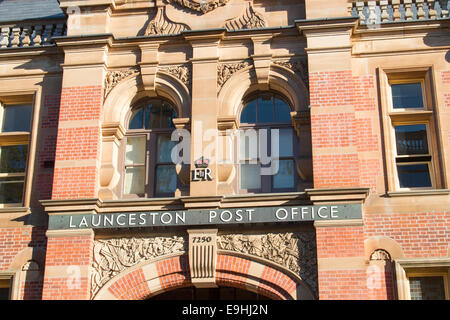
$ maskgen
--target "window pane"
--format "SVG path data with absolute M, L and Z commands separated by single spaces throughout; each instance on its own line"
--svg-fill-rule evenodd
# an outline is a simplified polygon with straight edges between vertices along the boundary
M 256 123 L 256 100 L 252 100 L 254 101 L 249 102 L 243 110 L 241 114 L 240 122 L 243 123 Z
M 293 138 L 292 133 L 293 135 L 292 129 L 280 129 L 278 130 L 279 134 L 279 138 L 277 141 L 272 130 L 271 144 L 272 150 L 272 156 L 277 147 L 278 151 L 279 157 L 289 157 L 293 156 Z
M 7 178 L 0 178 L 0 203 L 6 204 L 9 203 L 22 203 L 22 199 L 24 183 L 24 177 L 9 177 Z
M 161 128 L 161 101 L 157 100 L 155 100 L 149 105 L 150 109 L 150 116 L 148 121 L 149 125 L 148 125 L 147 129 L 150 129 Z
M 160 163 L 168 163 L 168 162 L 172 163 L 171 154 L 172 150 L 175 146 L 177 142 L 175 141 L 171 141 L 171 137 L 167 135 L 162 135 L 158 136 L 158 141 L 157 162 Z
M 173 122 L 173 118 L 177 117 L 172 107 L 168 104 L 164 102 L 163 102 L 162 106 L 161 125 L 162 128 L 172 128 L 174 127 Z
M 139 108 L 132 113 L 131 120 L 129 124 L 129 129 L 142 129 L 143 127 L 143 108 Z
M 128 137 L 127 139 L 125 164 L 127 165 L 134 164 L 144 164 L 145 162 L 146 146 L 146 137 L 144 136 L 140 136 L 138 137 Z
M 411 300 L 445 300 L 444 278 L 441 276 L 434 276 L 430 277 L 409 277 L 410 286 Z
M 173 193 L 176 191 L 177 183 L 177 177 L 175 167 L 174 165 L 161 165 L 157 166 L 156 173 L 156 194 Z
M 125 174 L 125 182 L 124 193 L 127 194 L 144 194 L 145 176 L 145 167 L 135 167 L 133 168 L 127 168 Z
M 2 132 L 26 131 L 29 132 L 31 125 L 32 105 L 18 105 L 16 106 L 6 106 L 4 109 Z
M 427 133 L 425 124 L 420 124 L 416 125 L 407 125 L 395 126 L 396 141 L 397 149 L 397 154 L 400 155 L 428 154 Z
M 240 130 L 240 134 L 239 151 L 240 160 L 249 160 L 258 158 L 259 141 L 258 134 L 258 130 L 249 129 L 247 130 Z
M 10 281 L 12 280 L 8 279 L 0 279 L 0 300 L 7 300 L 9 299 Z
M 423 108 L 422 86 L 421 83 L 410 83 L 408 84 L 395 84 L 391 85 L 392 90 L 393 104 L 393 108 Z
M 262 123 L 273 122 L 274 122 L 274 113 L 272 96 L 270 95 L 266 95 L 258 98 L 258 108 L 257 112 L 258 118 L 258 122 Z
M 8 300 L 9 298 L 9 288 L 0 288 L 0 300 Z
M 290 123 L 291 121 L 290 108 L 283 100 L 276 98 L 274 99 L 275 103 L 275 120 L 276 122 L 285 123 Z
M 0 173 L 12 173 L 25 172 L 27 155 L 28 149 L 28 145 L 16 145 L 14 146 L 4 146 L 0 147 Z
M 241 184 L 241 189 L 260 189 L 261 187 L 260 165 L 258 164 L 242 164 L 241 163 L 240 168 L 241 178 L 240 176 L 241 181 L 240 186 Z
M 273 188 L 275 189 L 294 188 L 294 161 L 292 160 L 279 160 L 279 170 L 277 174 L 273 176 Z
M 400 186 L 402 188 L 432 187 L 432 186 L 428 164 L 408 164 L 404 165 L 397 165 L 398 175 Z

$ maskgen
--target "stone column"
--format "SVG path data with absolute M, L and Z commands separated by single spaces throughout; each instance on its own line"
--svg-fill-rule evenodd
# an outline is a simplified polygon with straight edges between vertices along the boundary
M 219 56 L 218 46 L 221 35 L 224 31 L 220 30 L 201 33 L 197 32 L 193 34 L 185 37 L 191 43 L 193 50 L 192 67 L 192 102 L 191 125 L 191 173 L 195 168 L 194 161 L 202 157 L 211 158 L 209 168 L 211 171 L 211 179 L 204 181 L 191 181 L 190 186 L 190 195 L 195 197 L 210 196 L 217 195 L 217 113 L 217 64 Z

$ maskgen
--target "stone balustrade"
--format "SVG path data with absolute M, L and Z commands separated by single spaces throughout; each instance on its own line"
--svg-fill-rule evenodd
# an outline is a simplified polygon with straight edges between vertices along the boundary
M 50 22 L 42 24 L 21 26 L 15 25 L 0 26 L 0 49 L 8 48 L 33 47 L 53 45 L 52 37 L 65 35 L 66 29 L 66 24 L 63 22 Z
M 448 19 L 449 17 L 449 1 L 447 0 L 434 1 L 428 0 L 380 0 L 376 1 L 354 1 L 352 4 L 352 16 L 360 17 L 360 24 L 369 25 L 396 22 L 431 20 Z

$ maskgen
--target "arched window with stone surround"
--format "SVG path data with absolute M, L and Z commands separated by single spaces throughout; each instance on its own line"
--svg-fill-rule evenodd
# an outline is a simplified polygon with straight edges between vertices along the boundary
M 176 142 L 171 141 L 171 134 L 174 129 L 173 119 L 177 117 L 177 113 L 171 103 L 163 99 L 157 98 L 147 98 L 137 102 L 132 108 L 128 123 L 125 139 L 123 154 L 123 198 L 143 197 L 147 198 L 154 197 L 169 197 L 174 195 L 178 185 L 178 180 L 174 163 L 171 158 L 171 151 Z
M 298 139 L 293 130 L 291 118 L 291 107 L 284 97 L 272 92 L 259 92 L 249 96 L 243 100 L 243 107 L 240 116 L 240 132 L 238 152 L 239 162 L 238 168 L 239 172 L 238 187 L 239 193 L 261 193 L 298 191 L 298 178 L 295 160 L 298 147 Z M 278 147 L 278 170 L 276 170 L 274 155 L 274 149 Z M 272 158 L 269 164 L 265 155 Z M 269 170 L 271 166 L 275 171 Z M 278 139 L 275 135 L 278 131 Z

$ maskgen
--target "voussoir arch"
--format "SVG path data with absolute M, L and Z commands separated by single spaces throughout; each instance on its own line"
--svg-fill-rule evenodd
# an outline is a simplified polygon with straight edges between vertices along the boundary
M 117 275 L 105 284 L 92 299 L 98 300 L 131 300 L 146 299 L 167 291 L 192 286 L 189 272 L 188 257 L 185 253 L 157 260 L 144 262 L 128 269 Z M 219 253 L 217 257 L 216 274 L 216 283 L 220 286 L 227 286 L 240 288 L 259 293 L 278 300 L 302 300 L 315 299 L 307 285 L 299 278 L 284 272 L 273 265 L 263 263 L 252 258 L 224 253 Z
M 179 118 L 190 117 L 190 95 L 189 90 L 184 83 L 175 77 L 163 71 L 159 71 L 156 76 L 155 81 L 155 91 L 145 91 L 140 74 L 135 74 L 123 80 L 114 87 L 109 93 L 104 102 L 102 118 L 102 123 L 120 123 L 125 129 L 126 125 L 127 116 L 133 103 L 144 97 L 154 97 L 158 96 L 169 100 L 173 105 L 177 113 Z
M 225 82 L 218 95 L 219 115 L 222 116 L 236 115 L 240 114 L 243 98 L 258 90 L 258 84 L 256 76 L 252 66 L 250 66 L 240 70 L 235 73 Z M 293 111 L 308 110 L 309 100 L 308 90 L 306 85 L 299 76 L 289 69 L 272 63 L 268 79 L 269 90 L 276 92 L 288 99 Z

